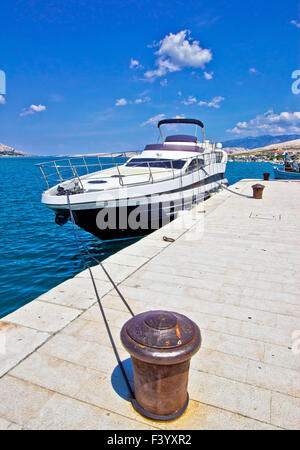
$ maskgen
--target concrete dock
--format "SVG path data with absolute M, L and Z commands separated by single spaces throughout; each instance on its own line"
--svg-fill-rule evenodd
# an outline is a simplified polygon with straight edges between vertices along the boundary
M 51 290 L 0 321 L 0 429 L 179 429 L 300 429 L 300 182 L 265 181 L 263 200 L 253 200 L 251 187 L 257 180 L 243 180 L 217 194 L 170 224 L 106 259 L 104 264 L 135 313 L 156 309 L 173 310 L 186 315 L 196 322 L 201 330 L 203 341 L 201 349 L 192 360 L 189 381 L 190 402 L 187 411 L 178 419 L 168 423 L 148 420 L 134 411 L 129 401 L 126 388 L 109 342 L 87 270 Z M 131 316 L 99 267 L 93 267 L 93 272 L 121 358 L 132 381 L 132 372 L 129 356 L 121 345 L 119 336 L 121 327 Z M 174 242 L 164 242 L 163 236 L 175 238 Z

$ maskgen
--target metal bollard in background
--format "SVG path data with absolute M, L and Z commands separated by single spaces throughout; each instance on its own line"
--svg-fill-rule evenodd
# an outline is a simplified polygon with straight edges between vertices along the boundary
M 256 199 L 262 199 L 263 193 L 263 189 L 264 191 L 265 186 L 260 184 L 254 184 L 256 185 L 252 185 L 253 193 L 253 198 Z
M 135 398 L 132 403 L 136 410 L 148 418 L 159 420 L 171 420 L 180 416 L 186 409 L 189 399 L 187 391 L 190 359 L 199 349 L 201 344 L 201 336 L 199 328 L 195 323 L 185 316 L 175 312 L 158 310 L 145 312 L 134 317 L 124 324 L 121 331 L 121 341 L 131 356 L 134 374 L 134 384 Z

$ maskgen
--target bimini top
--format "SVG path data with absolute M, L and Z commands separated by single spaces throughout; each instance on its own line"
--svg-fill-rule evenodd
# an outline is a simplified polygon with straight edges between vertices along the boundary
M 181 145 L 169 143 L 167 142 L 168 143 L 160 144 L 150 144 L 146 145 L 144 150 L 159 151 L 178 151 L 199 152 L 203 152 L 205 148 L 198 146 L 200 145 L 196 145 L 196 143 L 193 145 L 186 143 L 186 146 L 184 142 L 183 141 Z
M 197 143 L 197 138 L 196 136 L 184 135 L 174 135 L 166 137 L 165 142 L 188 142 Z
M 173 119 L 164 119 L 159 121 L 157 126 L 158 126 L 159 129 L 161 125 L 166 124 L 180 123 L 183 124 L 194 124 L 200 126 L 201 128 L 205 128 L 204 127 L 203 123 L 199 120 L 195 119 L 177 118 Z

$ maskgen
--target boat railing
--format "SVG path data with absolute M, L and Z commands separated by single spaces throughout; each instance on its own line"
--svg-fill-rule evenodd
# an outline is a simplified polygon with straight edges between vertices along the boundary
M 127 161 L 133 156 L 138 155 L 142 152 L 140 150 L 135 152 L 131 151 L 129 152 L 120 152 L 108 154 L 85 155 L 57 159 L 36 164 L 40 169 L 42 176 L 46 183 L 48 189 L 57 184 L 73 179 L 77 179 L 82 188 L 82 177 L 97 171 L 119 166 Z
M 94 172 L 103 171 L 112 167 L 116 167 L 117 174 L 112 175 L 119 178 L 119 183 L 121 187 L 130 185 L 154 183 L 156 181 L 163 181 L 163 179 L 155 176 L 161 173 L 166 174 L 166 169 L 169 169 L 171 173 L 166 179 L 170 179 L 181 176 L 183 173 L 181 169 L 185 164 L 179 169 L 173 166 L 176 160 L 168 159 L 159 159 L 160 164 L 166 164 L 161 171 L 157 170 L 159 167 L 153 165 L 154 161 L 141 161 L 140 168 L 145 168 L 145 171 L 141 171 L 131 174 L 127 172 L 122 174 L 122 166 L 132 157 L 136 155 L 140 155 L 141 152 L 126 152 L 124 153 L 102 154 L 58 159 L 37 164 L 47 185 L 48 190 L 57 184 L 73 180 L 77 180 L 79 186 L 84 189 L 82 180 Z M 203 152 L 200 155 L 184 158 L 180 158 L 181 161 L 189 161 L 196 160 L 192 169 L 186 169 L 191 172 L 200 168 L 204 163 Z M 104 171 L 100 173 L 97 182 L 105 181 L 112 177 L 111 173 L 106 175 Z M 139 163 L 135 162 L 133 167 L 139 167 Z M 123 182 L 126 177 L 126 183 Z

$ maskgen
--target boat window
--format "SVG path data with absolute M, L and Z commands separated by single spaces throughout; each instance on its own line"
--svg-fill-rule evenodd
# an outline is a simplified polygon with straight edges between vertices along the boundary
M 187 169 L 187 172 L 191 172 L 196 170 L 203 165 L 204 165 L 204 162 L 202 158 L 194 158 L 190 163 Z
M 216 152 L 216 162 L 219 163 L 221 162 L 223 157 L 223 153 L 221 152 Z
M 211 152 L 213 153 L 206 154 L 205 157 L 205 161 L 206 165 L 217 163 L 218 163 L 222 162 L 223 154 L 222 152 Z
M 186 161 L 184 160 L 173 160 L 167 159 L 161 160 L 163 159 L 149 158 L 134 158 L 125 164 L 127 165 L 125 166 L 138 167 L 148 167 L 148 165 L 151 167 L 172 168 L 176 169 L 180 169 L 185 165 Z

